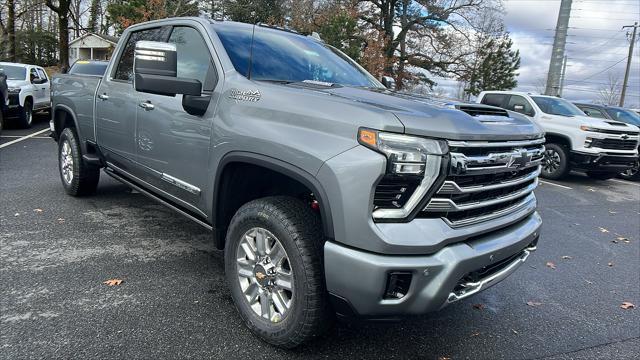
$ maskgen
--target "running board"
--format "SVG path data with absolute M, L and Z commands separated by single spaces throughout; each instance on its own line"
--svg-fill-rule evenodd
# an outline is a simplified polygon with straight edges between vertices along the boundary
M 106 174 L 128 186 L 134 189 L 148 197 L 158 202 L 176 212 L 199 224 L 208 230 L 213 231 L 213 227 L 205 222 L 194 216 L 174 205 L 143 188 L 136 184 L 123 177 L 112 170 L 108 168 L 104 168 L 103 170 Z

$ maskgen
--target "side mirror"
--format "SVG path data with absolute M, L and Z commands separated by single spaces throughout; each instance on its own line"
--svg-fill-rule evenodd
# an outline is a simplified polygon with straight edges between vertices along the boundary
M 36 85 L 45 83 L 46 81 L 46 79 L 36 78 L 32 80 L 32 84 L 36 84 Z
M 393 91 L 396 87 L 396 84 L 395 79 L 389 76 L 383 76 L 381 79 L 382 84 L 388 89 L 392 89 Z
M 161 42 L 145 41 L 138 41 L 136 44 L 134 62 L 134 86 L 136 91 L 161 95 L 172 96 L 179 94 L 197 96 L 201 95 L 202 83 L 196 79 L 177 78 L 177 53 L 175 44 Z

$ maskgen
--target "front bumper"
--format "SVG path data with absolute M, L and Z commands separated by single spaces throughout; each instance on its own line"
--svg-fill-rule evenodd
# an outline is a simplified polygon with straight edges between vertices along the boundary
M 358 250 L 331 242 L 327 242 L 324 249 L 326 282 L 337 313 L 344 316 L 355 316 L 369 318 L 383 318 L 422 314 L 440 309 L 450 303 L 462 299 L 496 284 L 517 269 L 535 248 L 539 235 L 541 220 L 537 213 L 533 213 L 521 221 L 505 228 L 461 242 L 451 244 L 430 255 L 383 255 Z M 411 273 L 411 279 L 407 293 L 401 298 L 384 298 L 389 274 L 398 272 Z M 478 274 L 480 270 L 485 276 L 471 278 L 470 274 Z
M 582 170 L 606 172 L 622 172 L 635 166 L 637 166 L 638 160 L 638 155 L 626 155 L 602 153 L 598 154 L 592 154 L 575 151 L 571 153 L 571 163 L 574 168 Z

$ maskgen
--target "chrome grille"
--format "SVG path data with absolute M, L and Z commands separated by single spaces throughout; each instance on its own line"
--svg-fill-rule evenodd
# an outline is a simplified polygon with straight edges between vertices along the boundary
M 451 161 L 449 173 L 445 181 L 421 213 L 422 217 L 441 217 L 452 227 L 462 227 L 490 220 L 525 209 L 534 209 L 536 200 L 532 193 L 538 184 L 544 150 L 544 138 L 534 140 L 497 142 L 449 141 Z

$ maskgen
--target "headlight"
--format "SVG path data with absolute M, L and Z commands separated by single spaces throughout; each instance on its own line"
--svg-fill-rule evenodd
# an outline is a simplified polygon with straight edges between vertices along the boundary
M 8 88 L 8 92 L 13 94 L 20 93 L 21 89 L 19 88 Z
M 581 125 L 580 128 L 581 130 L 591 132 L 606 132 L 603 130 L 595 128 L 585 125 Z
M 359 143 L 386 156 L 387 160 L 387 173 L 376 188 L 376 195 L 374 201 L 375 208 L 372 216 L 377 219 L 399 219 L 407 217 L 412 212 L 425 196 L 440 174 L 443 155 L 448 154 L 448 147 L 445 141 L 391 133 L 381 132 L 369 129 L 360 129 L 358 136 Z

